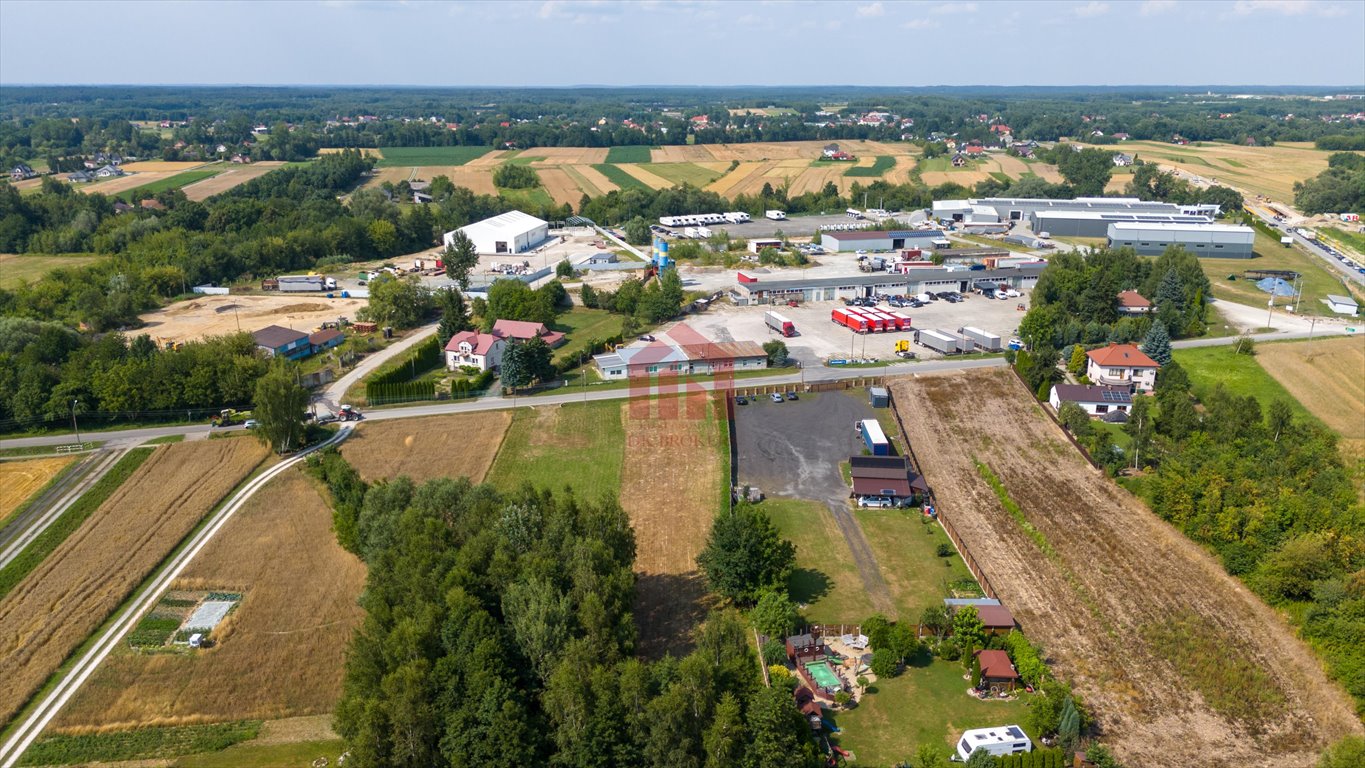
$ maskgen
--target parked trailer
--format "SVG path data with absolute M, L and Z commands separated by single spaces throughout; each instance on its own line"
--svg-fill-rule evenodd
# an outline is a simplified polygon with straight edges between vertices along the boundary
M 859 433 L 872 456 L 890 456 L 890 446 L 885 434 L 877 420 L 873 419 L 866 419 L 859 422 Z
M 723 217 L 727 223 L 746 223 L 751 221 L 751 216 L 746 212 L 726 212 Z
M 875 332 L 884 332 L 886 329 L 885 320 L 874 311 L 866 308 L 854 307 L 850 307 L 849 310 L 862 317 L 868 324 L 868 330 Z
M 944 329 L 937 329 L 940 333 L 953 339 L 957 346 L 958 351 L 964 353 L 974 352 L 975 344 L 973 340 L 960 334 Z
M 1026 753 L 1032 751 L 1032 742 L 1018 725 L 1007 725 L 991 728 L 972 729 L 965 731 L 957 746 L 957 756 L 963 761 L 969 760 L 973 752 L 981 750 L 995 756 Z
M 765 314 L 765 322 L 768 327 L 777 331 L 785 337 L 791 337 L 796 335 L 796 329 L 794 323 L 786 317 L 776 312 L 768 311 Z
M 856 332 L 863 333 L 869 332 L 869 327 L 867 319 L 856 313 L 852 312 L 847 308 L 834 308 L 831 313 L 831 321 L 848 328 Z
M 946 355 L 956 354 L 959 350 L 957 338 L 937 330 L 929 329 L 916 330 L 916 342 L 922 346 L 932 349 Z
M 892 310 L 885 310 L 884 313 L 892 317 L 896 322 L 897 326 L 897 330 L 911 330 L 912 326 L 912 318 L 900 312 Z
M 767 210 L 765 213 L 765 218 L 772 220 L 779 221 L 786 220 L 786 213 L 780 210 Z
M 896 318 L 886 311 L 878 309 L 874 311 L 875 316 L 882 321 L 884 330 L 889 332 L 901 330 L 901 324 Z
M 278 290 L 282 292 L 320 292 L 326 288 L 326 280 L 320 276 L 299 275 L 301 276 L 281 276 L 277 278 Z
M 958 333 L 970 340 L 979 348 L 988 352 L 999 352 L 1003 349 L 1001 337 L 978 328 L 967 326 L 958 329 Z

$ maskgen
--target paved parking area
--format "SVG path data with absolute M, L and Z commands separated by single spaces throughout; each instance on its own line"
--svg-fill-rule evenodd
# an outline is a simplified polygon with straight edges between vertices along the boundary
M 857 220 L 849 218 L 843 210 L 821 215 L 808 215 L 794 216 L 782 221 L 775 221 L 764 218 L 756 218 L 749 223 L 709 225 L 713 231 L 724 231 L 733 238 L 772 237 L 779 231 L 788 236 L 805 237 L 813 235 L 821 225 L 854 223 L 862 227 L 875 225 L 878 221 L 869 219 Z M 916 223 L 926 219 L 925 210 L 915 211 L 893 214 L 895 220 L 905 223 Z

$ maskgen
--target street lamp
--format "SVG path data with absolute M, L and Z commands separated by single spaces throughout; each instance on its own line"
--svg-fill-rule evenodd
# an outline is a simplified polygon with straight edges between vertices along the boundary
M 71 405 L 71 410 L 73 426 L 73 431 L 75 431 L 77 439 L 77 445 L 82 444 L 78 427 L 76 415 L 76 407 L 78 404 L 78 399 L 73 399 Z

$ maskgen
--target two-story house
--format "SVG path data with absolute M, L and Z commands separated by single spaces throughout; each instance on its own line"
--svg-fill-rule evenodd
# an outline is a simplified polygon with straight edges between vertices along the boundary
M 1093 384 L 1126 387 L 1135 392 L 1147 392 L 1154 389 L 1159 364 L 1141 351 L 1136 345 L 1112 343 L 1106 347 L 1088 351 L 1086 375 Z
M 269 355 L 295 360 L 312 355 L 313 349 L 307 333 L 275 325 L 271 325 L 252 333 L 256 346 Z
M 499 368 L 507 341 L 501 336 L 471 331 L 465 331 L 453 335 L 445 347 L 446 365 L 448 370 L 454 371 L 463 366 L 476 366 L 481 372 Z

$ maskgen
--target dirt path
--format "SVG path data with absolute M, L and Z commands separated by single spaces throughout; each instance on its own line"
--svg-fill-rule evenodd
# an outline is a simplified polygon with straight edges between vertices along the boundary
M 849 548 L 869 599 L 877 612 L 894 619 L 898 618 L 896 609 L 880 567 L 859 524 L 848 507 L 847 499 L 843 498 L 840 503 L 829 503 L 829 509 Z
M 1097 714 L 1099 726 L 1122 760 L 1133 765 L 1270 766 L 1311 765 L 1324 745 L 1362 729 L 1342 691 L 1324 675 L 1320 662 L 1276 613 L 1223 571 L 1218 562 L 1085 462 L 1007 370 L 904 379 L 893 386 L 898 411 L 941 508 L 1025 632 L 1043 646 L 1058 675 L 1071 683 Z M 1004 507 L 975 467 L 978 460 L 993 470 L 1038 536 L 1030 535 Z

